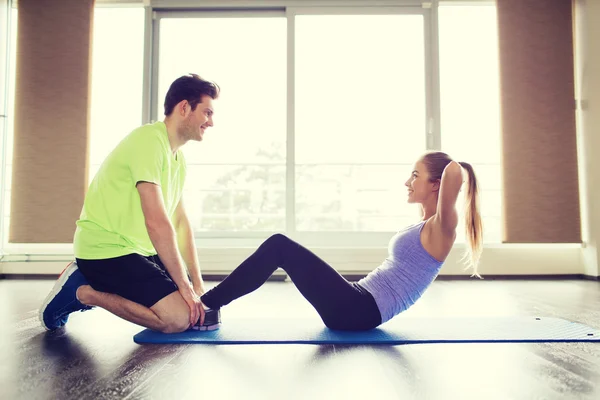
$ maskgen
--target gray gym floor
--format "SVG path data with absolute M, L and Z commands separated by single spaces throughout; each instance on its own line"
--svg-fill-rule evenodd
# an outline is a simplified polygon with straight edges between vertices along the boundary
M 142 329 L 99 309 L 72 315 L 66 329 L 47 334 L 40 325 L 37 316 L 37 308 L 52 286 L 52 280 L 1 280 L 0 288 L 0 399 L 374 399 L 600 399 L 600 343 L 468 344 L 424 344 L 395 346 L 237 345 L 233 346 L 177 345 L 136 345 L 131 337 Z M 494 280 L 474 281 L 437 281 L 419 302 L 404 315 L 409 316 L 472 316 L 543 315 L 563 318 L 600 328 L 600 282 L 578 280 L 540 281 Z M 222 313 L 224 325 L 230 318 L 293 315 L 319 318 L 289 282 L 270 282 L 257 291 L 227 306 Z

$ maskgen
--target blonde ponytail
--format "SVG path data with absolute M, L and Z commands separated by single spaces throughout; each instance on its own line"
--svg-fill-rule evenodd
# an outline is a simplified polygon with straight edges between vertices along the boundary
M 478 273 L 478 266 L 482 251 L 483 245 L 483 239 L 482 234 L 483 232 L 482 221 L 479 209 L 479 194 L 476 176 L 471 165 L 465 162 L 458 162 L 468 172 L 468 186 L 465 199 L 465 231 L 467 244 L 468 244 L 464 259 L 468 262 L 473 270 L 473 275 L 482 278 Z

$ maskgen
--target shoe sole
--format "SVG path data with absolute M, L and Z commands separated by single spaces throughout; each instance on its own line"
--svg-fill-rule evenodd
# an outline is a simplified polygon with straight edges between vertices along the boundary
M 64 285 L 67 281 L 76 268 L 68 269 L 75 263 L 71 262 L 65 268 L 61 273 L 51 291 L 46 298 L 40 308 L 38 317 L 42 325 L 47 331 L 51 331 L 53 329 L 48 328 L 45 323 L 43 317 L 44 312 L 50 303 L 54 298 L 62 289 Z
M 211 331 L 216 330 L 220 328 L 221 324 L 219 322 L 219 324 L 208 326 L 193 327 L 194 330 L 203 331 Z

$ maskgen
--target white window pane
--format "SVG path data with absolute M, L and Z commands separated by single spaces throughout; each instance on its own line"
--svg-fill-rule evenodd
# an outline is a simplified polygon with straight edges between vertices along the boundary
M 394 231 L 408 215 L 415 215 L 415 208 L 406 204 L 404 183 L 414 162 L 426 148 L 425 123 L 425 83 L 423 19 L 420 15 L 313 15 L 296 17 L 295 111 L 296 175 L 296 222 L 298 230 Z
M 140 7 L 132 8 L 108 8 L 100 7 L 94 9 L 92 61 L 90 150 L 90 163 L 89 180 L 91 180 L 106 157 L 125 136 L 142 123 L 142 102 L 144 31 L 144 9 Z
M 471 163 L 474 167 L 479 186 L 482 191 L 491 190 L 497 191 L 501 191 L 502 187 L 502 171 L 500 163 Z M 467 161 L 469 160 L 464 160 L 459 158 L 459 161 Z
M 10 214 L 11 200 L 12 192 L 10 189 L 5 192 L 5 197 L 4 202 L 5 200 L 4 209 L 4 213 L 3 215 L 5 218 L 6 221 L 10 216 Z
M 2 166 L 4 162 L 4 148 L 3 144 L 4 140 L 3 141 L 5 130 L 5 121 L 4 119 L 0 117 L 0 171 L 3 171 L 2 170 Z M 0 182 L 1 182 L 5 185 L 3 189 L 10 188 L 7 173 L 5 176 L 1 176 L 0 177 Z M 0 250 L 1 248 L 1 242 L 0 244 Z
M 485 219 L 489 217 L 500 218 L 502 215 L 502 191 L 481 191 L 480 195 L 481 201 L 481 213 L 485 222 Z
M 442 127 L 442 137 L 443 149 L 456 157 L 472 163 L 500 163 L 500 133 L 499 76 L 496 9 L 493 5 L 478 5 L 476 6 L 450 6 L 440 7 L 439 15 L 440 23 L 440 52 Z
M 400 160 L 413 159 L 425 146 L 425 94 L 424 71 L 423 20 L 421 15 L 362 15 L 326 16 L 297 16 L 296 21 L 296 153 L 297 163 L 328 162 L 385 162 L 394 163 Z
M 486 241 L 498 243 L 501 239 L 501 218 L 502 200 L 499 85 L 499 74 L 496 11 L 495 5 L 449 5 L 439 7 L 441 108 L 441 122 L 442 150 L 450 154 L 454 159 L 472 164 L 478 177 L 481 193 L 481 209 L 485 229 L 484 233 Z M 465 236 L 458 236 L 460 241 Z
M 3 158 L 4 154 L 3 140 L 5 129 L 5 122 L 1 117 L 0 120 L 0 163 L 4 162 Z M 12 178 L 6 170 L 5 175 L 0 177 L 0 182 L 2 182 L 4 186 L 4 195 L 5 197 L 7 192 L 12 187 L 10 186 Z M 4 237 L 0 233 L 0 250 L 2 249 Z M 2 206 L 6 207 L 5 202 L 4 204 L 0 202 L 0 210 Z M 0 218 L 4 217 L 5 213 L 0 214 Z M 0 175 L 2 170 L 2 164 L 0 164 Z
M 184 195 L 184 200 L 193 225 L 197 231 L 268 231 L 283 230 L 285 226 L 285 170 L 284 166 L 262 165 L 217 165 L 197 164 L 188 166 L 188 177 L 195 177 L 187 180 Z
M 502 221 L 501 217 L 489 216 L 482 219 L 483 229 L 483 243 L 497 243 L 501 242 L 502 238 Z M 456 242 L 465 244 L 465 224 L 464 219 L 460 218 L 457 229 L 457 235 Z
M 187 210 L 196 231 L 272 231 L 285 229 L 286 89 L 286 19 L 276 18 L 165 18 L 160 21 L 159 83 L 156 111 L 161 121 L 164 117 L 164 98 L 171 83 L 180 76 L 193 73 L 218 84 L 221 89 L 220 98 L 214 102 L 214 126 L 208 130 L 201 143 L 190 142 L 182 148 L 188 163 L 188 174 L 184 196 Z M 191 51 L 189 41 L 180 38 L 196 38 L 199 32 L 210 32 L 210 36 L 198 41 L 196 50 Z
M 410 174 L 412 165 L 304 165 L 297 167 L 296 200 L 297 230 L 336 231 L 393 231 L 399 228 L 401 221 L 414 220 L 420 216 L 414 205 L 407 204 L 407 193 L 403 183 Z
M 196 73 L 204 78 L 217 83 L 221 89 L 221 96 L 215 103 L 214 126 L 208 130 L 202 143 L 188 143 L 183 149 L 189 163 L 285 163 L 286 113 L 286 20 L 282 18 L 170 18 L 161 20 L 160 30 L 159 81 L 157 112 L 160 120 L 164 117 L 164 98 L 170 85 L 176 78 L 189 73 Z M 210 33 L 210 37 L 201 38 L 191 47 L 189 41 L 180 38 L 196 38 L 200 32 Z

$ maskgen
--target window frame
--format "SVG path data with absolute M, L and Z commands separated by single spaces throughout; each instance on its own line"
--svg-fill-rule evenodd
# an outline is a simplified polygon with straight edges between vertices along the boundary
M 286 221 L 284 233 L 294 239 L 310 245 L 343 246 L 360 244 L 370 246 L 374 246 L 389 238 L 390 232 L 352 232 L 334 231 L 320 232 L 296 230 L 295 200 L 295 173 L 296 169 L 295 156 L 295 17 L 306 15 L 423 15 L 423 29 L 426 102 L 425 106 L 426 128 L 425 137 L 427 150 L 438 148 L 441 144 L 439 124 L 439 63 L 437 57 L 437 15 L 431 7 L 408 6 L 345 6 L 335 7 L 329 6 L 293 7 L 262 9 L 200 10 L 180 11 L 176 9 L 163 9 L 151 12 L 149 23 L 152 27 L 151 50 L 146 52 L 147 59 L 146 64 L 151 65 L 150 71 L 145 71 L 148 77 L 145 81 L 151 84 L 144 96 L 146 123 L 159 119 L 156 105 L 162 102 L 158 97 L 158 85 L 160 54 L 160 24 L 162 20 L 172 18 L 264 18 L 269 17 L 286 18 L 287 28 L 287 88 L 286 159 Z M 263 232 L 207 232 L 198 231 L 194 233 L 197 244 L 203 246 L 253 246 L 266 238 L 271 233 Z

